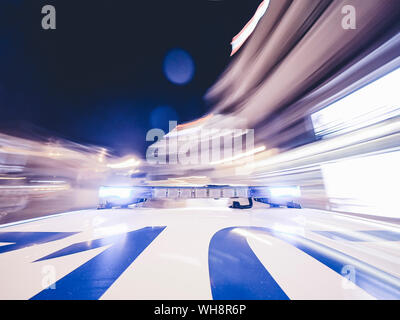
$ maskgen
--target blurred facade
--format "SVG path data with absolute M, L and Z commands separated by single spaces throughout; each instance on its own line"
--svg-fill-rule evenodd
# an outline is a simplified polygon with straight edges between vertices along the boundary
M 181 164 L 153 167 L 151 173 L 163 179 L 169 175 L 182 180 L 186 176 L 202 176 L 212 183 L 302 187 L 302 206 L 398 219 L 395 191 L 398 187 L 399 173 L 397 167 L 399 151 L 400 97 L 398 86 L 400 82 L 400 3 L 396 1 L 289 1 L 271 0 L 267 11 L 243 46 L 236 54 L 231 64 L 207 93 L 206 100 L 211 107 L 208 116 L 170 131 L 165 140 L 175 135 L 184 152 L 200 151 L 202 147 L 195 133 L 206 129 L 224 130 L 225 134 L 234 137 L 236 129 L 254 130 L 254 152 L 246 150 L 233 151 L 233 157 L 224 157 L 223 142 L 221 137 L 221 160 L 216 162 L 210 158 L 208 163 L 200 161 L 200 165 Z M 343 8 L 350 4 L 355 10 L 356 23 L 354 29 L 345 29 L 342 23 L 345 16 Z M 191 138 L 193 145 L 187 146 Z

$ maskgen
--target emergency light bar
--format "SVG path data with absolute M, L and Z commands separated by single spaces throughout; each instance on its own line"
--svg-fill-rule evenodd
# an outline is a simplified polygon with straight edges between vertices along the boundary
M 110 208 L 114 206 L 126 207 L 132 204 L 136 204 L 150 200 L 165 200 L 169 199 L 173 200 L 192 199 L 232 199 L 245 198 L 249 199 L 249 205 L 245 206 L 241 206 L 238 202 L 234 203 L 233 208 L 247 208 L 252 206 L 251 199 L 274 206 L 280 206 L 282 205 L 297 208 L 301 206 L 292 202 L 301 196 L 300 187 L 277 187 L 255 186 L 206 185 L 208 186 L 202 186 L 142 186 L 120 187 L 102 186 L 99 191 L 99 201 L 100 199 L 99 209 Z

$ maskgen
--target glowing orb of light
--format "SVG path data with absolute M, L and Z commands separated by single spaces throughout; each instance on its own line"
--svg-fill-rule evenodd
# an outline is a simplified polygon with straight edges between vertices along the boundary
M 166 134 L 169 130 L 169 122 L 172 121 L 178 121 L 178 115 L 174 109 L 168 106 L 158 106 L 158 107 L 154 109 L 151 113 L 150 118 L 150 123 L 153 128 L 163 129 Z
M 171 82 L 178 85 L 183 85 L 189 83 L 192 79 L 194 75 L 195 70 L 195 66 L 192 58 L 189 53 L 181 49 L 174 49 L 169 51 L 165 57 L 163 67 L 166 78 Z

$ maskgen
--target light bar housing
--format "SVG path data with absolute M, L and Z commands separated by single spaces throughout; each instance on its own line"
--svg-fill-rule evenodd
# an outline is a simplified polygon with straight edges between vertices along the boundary
M 104 207 L 117 206 L 124 206 L 148 200 L 165 200 L 169 199 L 173 200 L 192 199 L 232 199 L 245 198 L 264 199 L 279 205 L 286 205 L 288 201 L 293 201 L 301 197 L 300 188 L 296 186 L 284 187 L 250 186 L 206 185 L 208 186 L 144 186 L 116 187 L 104 186 L 100 188 L 99 195 L 100 205 Z M 266 203 L 265 201 L 260 201 Z

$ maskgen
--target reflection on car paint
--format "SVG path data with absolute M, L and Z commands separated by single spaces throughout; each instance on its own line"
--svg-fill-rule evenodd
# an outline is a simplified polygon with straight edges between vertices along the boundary
M 46 289 L 35 295 L 32 299 L 44 300 L 53 299 L 63 299 L 86 300 L 99 299 L 114 282 L 166 227 L 147 227 L 142 229 L 101 239 L 74 244 L 70 246 L 38 260 L 39 261 L 47 260 L 109 245 L 111 246 L 63 278 L 56 282 L 55 289 Z
M 216 233 L 210 242 L 209 258 L 210 280 L 214 299 L 283 299 L 284 293 L 251 250 L 244 235 L 238 231 L 243 230 L 247 232 L 266 234 L 282 240 L 292 245 L 320 262 L 339 274 L 349 266 L 353 266 L 357 273 L 356 277 L 348 279 L 373 296 L 379 299 L 400 299 L 400 279 L 348 255 L 317 242 L 296 234 L 277 231 L 273 229 L 260 227 L 230 227 Z

